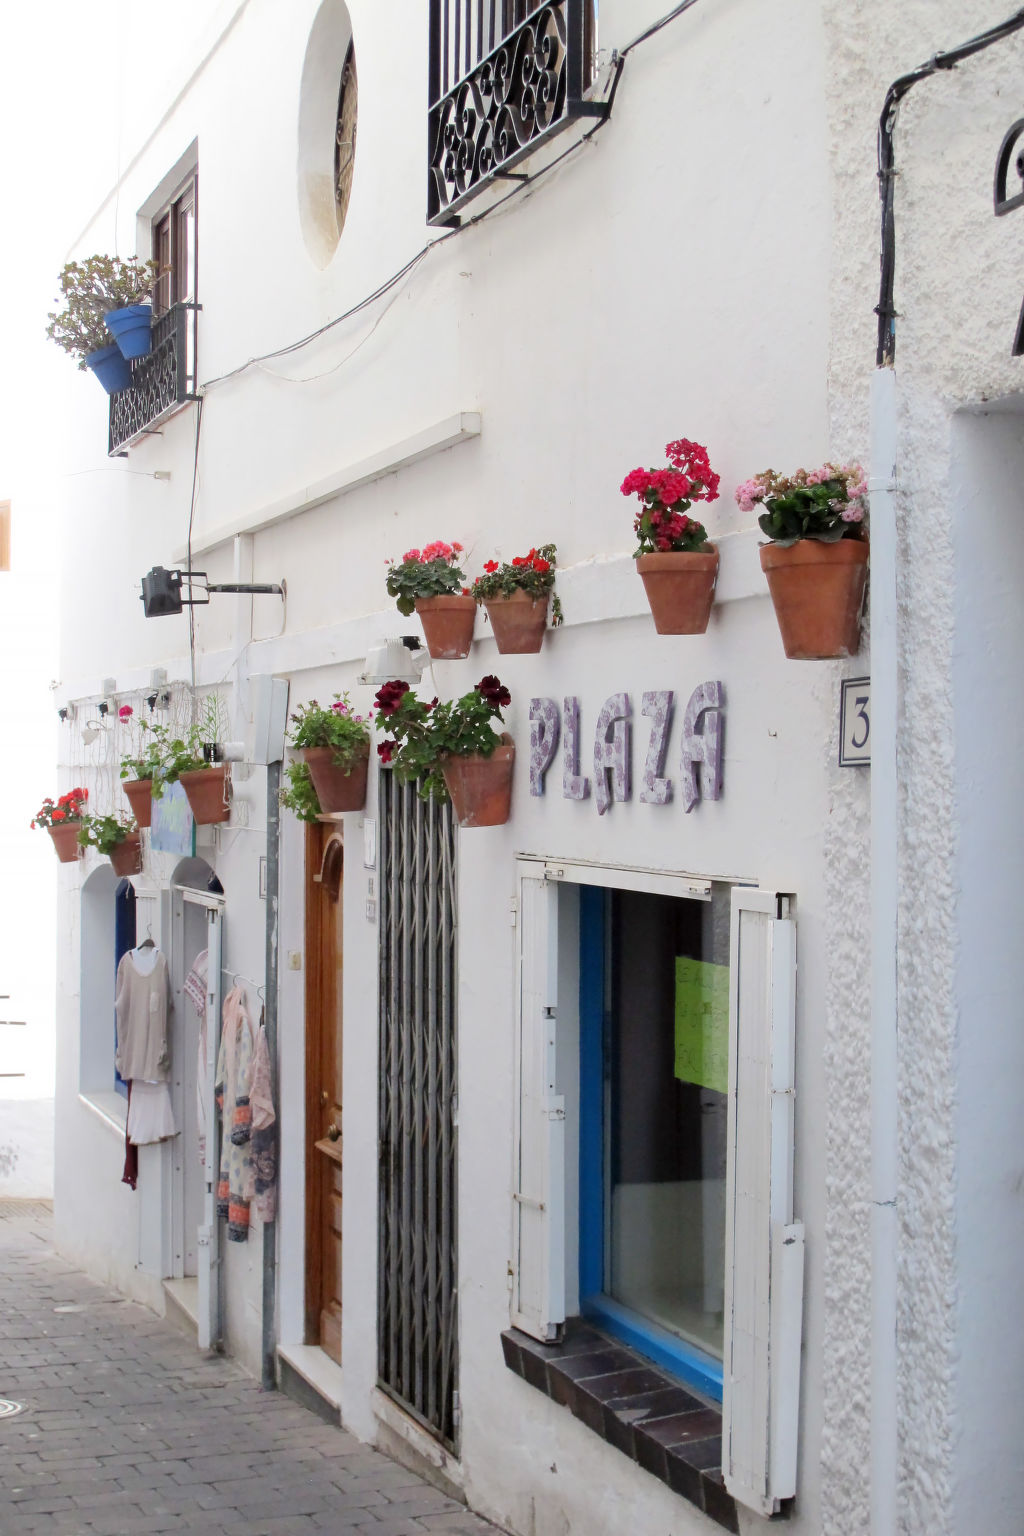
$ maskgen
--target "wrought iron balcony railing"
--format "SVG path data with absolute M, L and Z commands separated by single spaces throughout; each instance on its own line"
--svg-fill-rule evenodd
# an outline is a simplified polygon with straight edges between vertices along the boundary
M 118 454 L 147 434 L 156 430 L 161 422 L 195 396 L 195 328 L 196 306 L 191 303 L 178 303 L 153 322 L 151 351 L 148 356 L 132 361 L 132 386 L 113 395 L 110 401 L 108 455 Z
M 608 108 L 583 97 L 592 76 L 594 0 L 549 0 L 546 4 L 530 5 L 527 0 L 431 0 L 428 224 L 457 224 L 459 210 L 494 180 L 508 174 L 516 163 L 579 116 L 602 116 Z

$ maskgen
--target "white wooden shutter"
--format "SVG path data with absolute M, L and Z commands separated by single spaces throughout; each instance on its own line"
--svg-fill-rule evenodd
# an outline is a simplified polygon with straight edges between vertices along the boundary
M 725 1320 L 723 1425 L 723 1472 L 727 1488 L 738 1501 L 762 1514 L 774 1514 L 781 1500 L 795 1495 L 803 1276 L 803 1225 L 793 1220 L 794 1052 L 796 955 L 794 922 L 788 917 L 789 899 L 775 892 L 738 887 L 732 893 L 730 985 L 730 1046 L 726 1196 Z
M 564 1101 L 555 1091 L 557 979 L 557 888 L 544 880 L 525 876 L 520 883 L 518 927 L 519 987 L 516 1039 L 516 1113 L 512 1194 L 513 1212 L 511 1319 L 514 1325 L 541 1341 L 553 1339 L 565 1318 L 564 1245 Z

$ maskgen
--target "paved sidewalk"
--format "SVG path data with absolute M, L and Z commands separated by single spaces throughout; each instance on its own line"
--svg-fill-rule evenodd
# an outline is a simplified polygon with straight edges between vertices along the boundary
M 17 1416 L 0 1418 L 0 1536 L 26 1532 L 69 1536 L 127 1536 L 151 1532 L 251 1536 L 498 1536 L 494 1527 L 342 1430 L 332 1428 L 279 1392 L 266 1393 L 231 1360 L 201 1357 L 186 1339 L 149 1311 L 98 1286 L 54 1254 L 46 1208 L 0 1201 L 0 1397 L 25 1405 Z

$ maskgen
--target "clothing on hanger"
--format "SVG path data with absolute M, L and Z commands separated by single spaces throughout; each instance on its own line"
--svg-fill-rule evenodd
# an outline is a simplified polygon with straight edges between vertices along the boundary
M 222 1116 L 222 1140 L 217 1205 L 218 1215 L 228 1220 L 228 1241 L 243 1242 L 247 1240 L 249 1225 L 249 1198 L 251 1113 L 250 1090 L 255 1037 L 242 988 L 234 987 L 224 1000 L 222 1011 L 222 1030 L 215 1085 L 216 1105 Z
M 164 1081 L 150 1082 L 135 1078 L 131 1084 L 127 1129 L 129 1141 L 136 1146 L 152 1144 L 176 1135 L 168 1083 Z
M 155 947 L 140 957 L 138 950 L 130 950 L 123 955 L 118 967 L 115 991 L 115 1009 L 117 1036 L 115 1064 L 122 1079 L 140 1079 L 147 1082 L 165 1081 L 169 1075 L 170 1055 L 168 1016 L 171 1005 L 169 974 L 165 956 Z
M 273 1100 L 271 1064 L 268 1039 L 263 1013 L 256 1037 L 250 1091 L 251 1123 L 251 1144 L 250 1165 L 252 1178 L 250 1198 L 261 1221 L 274 1221 L 276 1214 L 277 1146 L 276 1113 Z
M 129 1133 L 126 1126 L 125 1141 L 125 1162 L 121 1181 L 129 1186 L 133 1191 L 137 1189 L 138 1169 L 138 1155 L 137 1148 L 131 1141 Z M 127 1083 L 128 1109 L 129 1117 L 131 1112 L 132 1084 L 130 1079 Z
M 208 950 L 203 950 L 196 955 L 183 985 L 184 994 L 189 1000 L 200 1018 L 205 1018 L 206 1008 L 208 972 Z

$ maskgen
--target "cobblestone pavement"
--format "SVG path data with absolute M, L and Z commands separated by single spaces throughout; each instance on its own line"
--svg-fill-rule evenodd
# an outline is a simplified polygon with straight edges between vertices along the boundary
M 201 1357 L 189 1341 L 143 1307 L 117 1297 L 58 1258 L 52 1246 L 50 1213 L 38 1204 L 0 1201 L 0 1397 L 25 1405 L 15 1417 L 0 1417 L 0 1536 L 27 1532 L 69 1536 L 125 1536 L 153 1532 L 207 1533 L 211 1536 L 323 1536 L 498 1536 L 493 1526 L 345 1432 L 330 1426 L 279 1392 L 266 1393 L 230 1359 Z

